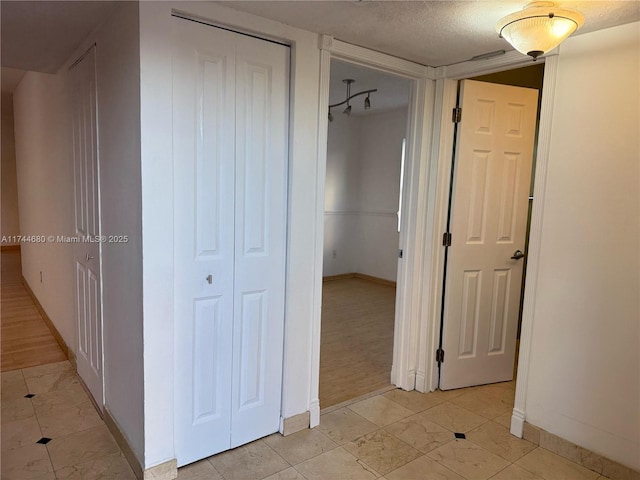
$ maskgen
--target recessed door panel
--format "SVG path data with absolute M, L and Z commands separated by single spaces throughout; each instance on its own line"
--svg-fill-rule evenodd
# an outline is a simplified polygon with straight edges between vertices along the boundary
M 516 214 L 518 211 L 518 200 L 519 186 L 518 182 L 520 175 L 520 163 L 521 156 L 517 153 L 507 152 L 503 154 L 501 168 L 502 172 L 498 172 L 500 176 L 500 191 L 498 216 L 497 243 L 513 243 L 517 219 Z
M 512 271 L 503 269 L 494 271 L 493 292 L 493 296 L 491 306 L 491 312 L 489 338 L 489 347 L 488 349 L 489 355 L 497 353 L 503 353 L 505 346 L 505 336 L 507 329 L 507 323 L 509 319 L 509 290 L 511 286 L 510 277 Z
M 488 182 L 488 169 L 491 158 L 491 152 L 478 150 L 473 152 L 470 185 L 470 193 L 468 199 L 468 218 L 467 243 L 484 243 L 485 222 L 487 214 L 486 208 L 487 204 Z
M 199 52 L 197 63 L 196 112 L 197 116 L 196 127 L 196 196 L 196 256 L 206 261 L 206 257 L 222 255 L 221 248 L 221 236 L 224 232 L 224 227 L 221 223 L 223 202 L 220 197 L 224 192 L 222 183 L 223 175 L 221 163 L 225 158 L 223 137 L 224 133 L 224 97 L 227 87 L 226 82 L 228 65 L 225 56 L 209 56 Z
M 194 299 L 194 315 L 192 359 L 193 363 L 193 378 L 191 388 L 193 399 L 193 414 L 192 423 L 196 424 L 218 419 L 222 414 L 220 406 L 224 404 L 224 399 L 225 391 L 219 388 L 220 369 L 225 367 L 221 353 L 225 350 L 222 345 L 223 339 L 221 334 L 220 297 L 209 297 Z
M 267 295 L 265 291 L 247 292 L 242 294 L 241 317 L 240 367 L 239 371 L 240 375 L 239 385 L 240 391 L 239 409 L 243 410 L 259 404 L 264 401 L 264 379 L 266 344 L 265 346 L 266 334 L 265 330 L 267 323 Z
M 480 316 L 480 297 L 482 286 L 482 272 L 478 271 L 468 271 L 464 273 L 464 282 L 462 298 L 460 338 L 459 357 L 471 357 L 475 355 L 476 351 L 476 343 L 477 329 Z

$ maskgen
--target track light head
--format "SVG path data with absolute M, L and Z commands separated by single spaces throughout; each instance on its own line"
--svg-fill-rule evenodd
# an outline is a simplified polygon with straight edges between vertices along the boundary
M 370 99 L 369 94 L 368 94 L 364 101 L 364 108 L 365 110 L 369 110 L 371 107 Z
M 331 112 L 332 111 L 329 111 L 328 116 L 329 123 L 330 122 L 334 121 L 333 120 L 333 116 Z
M 345 115 L 350 116 L 352 109 L 351 105 L 348 104 L 344 111 L 343 112 Z

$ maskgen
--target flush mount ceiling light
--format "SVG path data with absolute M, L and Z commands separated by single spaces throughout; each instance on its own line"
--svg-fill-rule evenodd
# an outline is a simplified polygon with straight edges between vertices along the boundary
M 557 7 L 553 2 L 539 1 L 528 4 L 522 11 L 513 13 L 499 20 L 496 26 L 496 31 L 512 45 L 515 49 L 524 54 L 531 56 L 535 61 L 537 57 L 551 50 L 556 47 L 580 27 L 584 22 L 584 16 L 578 12 Z
M 329 109 L 328 118 L 330 122 L 333 121 L 333 116 L 331 110 L 332 108 L 340 106 L 346 103 L 346 107 L 343 112 L 345 115 L 350 116 L 352 110 L 352 106 L 350 104 L 350 100 L 358 96 L 365 95 L 366 93 L 367 96 L 364 101 L 364 109 L 367 110 L 371 108 L 370 97 L 371 93 L 377 92 L 377 89 L 373 89 L 362 91 L 351 95 L 351 85 L 356 81 L 352 79 L 344 79 L 343 81 L 346 85 L 346 99 L 343 101 L 335 104 L 329 105 Z

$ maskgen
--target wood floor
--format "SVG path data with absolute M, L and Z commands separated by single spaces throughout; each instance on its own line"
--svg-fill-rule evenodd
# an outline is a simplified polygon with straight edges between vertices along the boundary
M 19 250 L 10 250 L 1 252 L 0 315 L 0 372 L 8 371 L 66 360 L 66 357 L 45 323 L 22 282 Z
M 392 362 L 395 308 L 395 288 L 358 278 L 339 279 L 323 282 L 322 322 L 320 358 L 320 380 L 319 393 L 321 409 L 335 405 L 381 389 L 390 385 L 390 375 Z

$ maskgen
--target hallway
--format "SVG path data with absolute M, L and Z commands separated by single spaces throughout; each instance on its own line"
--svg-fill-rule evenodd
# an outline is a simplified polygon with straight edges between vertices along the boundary
M 44 479 L 135 479 L 133 472 L 81 384 L 77 375 L 45 323 L 26 289 L 21 282 L 20 250 L 6 250 L 2 252 L 1 313 L 2 358 L 1 367 L 1 454 L 2 460 L 0 477 L 4 480 L 33 478 Z
M 2 250 L 1 257 L 0 317 L 1 333 L 0 331 L 1 371 L 3 372 L 62 361 L 67 359 L 39 312 L 31 297 L 22 282 L 20 249 Z

